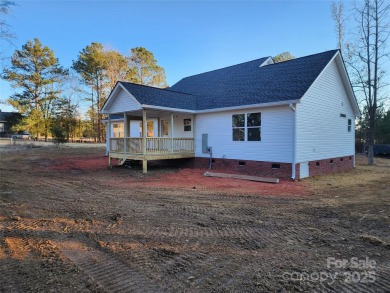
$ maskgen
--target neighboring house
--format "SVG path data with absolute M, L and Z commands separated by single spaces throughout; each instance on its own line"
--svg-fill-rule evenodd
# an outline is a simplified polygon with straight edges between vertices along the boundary
M 11 127 L 17 123 L 18 123 L 21 118 L 21 114 L 13 112 L 2 112 L 0 108 L 0 137 L 7 137 L 12 135 Z
M 184 78 L 170 88 L 162 89 L 118 81 L 102 109 L 102 113 L 108 114 L 107 127 L 107 149 L 110 165 L 112 158 L 117 158 L 121 164 L 127 159 L 142 160 L 144 173 L 147 171 L 147 160 L 154 160 L 184 158 L 192 158 L 195 167 L 208 168 L 210 158 L 214 169 L 224 169 L 230 172 L 240 172 L 254 175 L 290 178 L 295 179 L 353 168 L 354 164 L 355 119 L 360 113 L 340 52 L 335 50 L 325 52 L 274 64 L 271 56 Z

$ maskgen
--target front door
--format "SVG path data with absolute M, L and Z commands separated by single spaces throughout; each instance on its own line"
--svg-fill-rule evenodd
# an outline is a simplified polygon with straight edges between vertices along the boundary
M 138 137 L 142 137 L 142 122 L 138 120 L 130 120 L 130 137 L 134 137 L 134 138 Z
M 130 120 L 130 137 L 134 137 L 134 138 L 138 137 L 142 137 L 142 121 L 136 120 Z M 154 118 L 152 118 L 147 120 L 147 137 L 157 137 L 158 135 L 158 119 Z

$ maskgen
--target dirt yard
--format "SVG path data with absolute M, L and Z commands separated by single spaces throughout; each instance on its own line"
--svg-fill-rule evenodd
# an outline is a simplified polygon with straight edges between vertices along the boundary
M 0 292 L 390 292 L 390 159 L 378 159 L 375 167 L 364 166 L 365 158 L 359 156 L 357 168 L 350 172 L 313 178 L 297 182 L 283 181 L 278 185 L 227 179 L 202 177 L 204 170 L 198 170 L 151 167 L 148 175 L 143 175 L 139 168 L 118 167 L 108 170 L 103 148 L 36 147 L 24 146 L 0 146 Z

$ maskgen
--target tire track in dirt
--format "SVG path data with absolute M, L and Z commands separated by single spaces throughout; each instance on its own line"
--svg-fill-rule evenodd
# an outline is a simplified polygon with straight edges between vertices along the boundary
M 16 278 L 20 273 L 19 264 L 18 266 L 18 261 L 12 259 L 7 256 L 7 257 L 4 258 L 0 260 L 0 292 L 23 292 L 22 287 L 24 287 L 20 280 Z
M 0 262 L 0 292 L 24 292 L 26 287 L 28 289 L 25 278 L 19 276 L 23 276 L 23 270 L 21 269 L 20 262 L 26 258 L 31 255 L 31 251 L 28 245 L 27 241 L 15 235 L 8 233 L 3 229 L 0 234 L 1 238 L 0 255 L 1 253 Z
M 130 264 L 126 264 L 118 259 L 114 256 L 97 249 L 84 245 L 80 242 L 74 241 L 62 241 L 57 244 L 62 254 L 80 268 L 80 269 L 108 292 L 157 292 L 163 290 L 154 280 L 146 276 L 137 270 L 137 268 Z
M 228 284 L 231 277 L 226 275 L 226 267 L 230 267 L 230 264 L 234 262 L 234 259 L 227 260 L 223 259 L 223 266 L 215 262 L 222 261 L 202 251 L 204 249 L 200 247 L 196 250 L 191 247 L 171 246 L 163 244 L 152 243 L 137 248 L 132 252 L 125 250 L 117 254 L 124 262 L 135 265 L 147 275 L 152 278 L 156 278 L 162 281 L 169 292 L 193 292 L 197 288 L 206 288 L 211 284 L 216 283 L 216 277 L 226 276 L 226 281 Z

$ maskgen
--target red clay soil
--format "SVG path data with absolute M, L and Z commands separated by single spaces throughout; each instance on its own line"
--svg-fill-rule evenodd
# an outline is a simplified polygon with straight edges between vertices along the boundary
M 142 170 L 137 166 L 131 168 L 118 166 L 114 166 L 113 171 L 117 176 L 110 176 L 105 179 L 107 185 L 110 185 L 123 188 L 146 187 L 185 189 L 209 190 L 210 189 L 217 190 L 221 193 L 238 194 L 251 194 L 281 196 L 298 196 L 307 195 L 309 192 L 308 188 L 303 186 L 300 182 L 295 182 L 288 180 L 282 179 L 279 184 L 273 184 L 226 178 L 214 178 L 202 176 L 208 170 L 189 168 L 171 168 L 155 166 L 146 174 L 142 174 Z M 70 172 L 83 172 L 105 170 L 108 168 L 108 158 L 104 156 L 94 156 L 92 157 L 75 157 L 56 160 L 43 164 L 46 170 Z
M 364 158 L 357 160 L 357 168 L 348 172 L 311 178 L 296 182 L 284 181 L 278 184 L 270 184 L 238 180 L 203 177 L 204 170 L 166 167 L 150 164 L 148 174 L 143 174 L 140 166 L 122 166 L 109 169 L 103 148 L 2 148 L 0 153 L 0 292 L 258 292 L 390 292 L 390 196 L 390 159 L 376 159 L 376 166 L 367 166 Z M 341 269 L 327 266 L 329 256 L 338 261 L 350 260 L 356 257 L 359 261 L 367 259 L 377 262 L 373 269 L 374 282 L 367 283 L 367 269 L 347 266 Z M 318 281 L 318 273 L 339 277 Z M 351 283 L 347 277 L 351 275 L 363 278 Z

